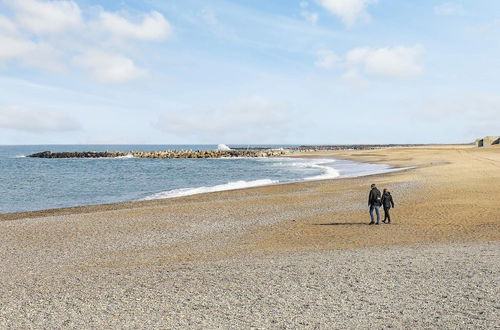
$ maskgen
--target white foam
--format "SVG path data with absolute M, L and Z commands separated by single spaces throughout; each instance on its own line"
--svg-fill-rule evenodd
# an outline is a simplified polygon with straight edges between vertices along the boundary
M 313 181 L 320 180 L 333 179 L 339 176 L 340 175 L 338 171 L 334 168 L 329 166 L 324 165 L 329 164 L 334 162 L 334 161 L 330 159 L 331 160 L 313 160 L 309 162 L 307 166 L 311 168 L 315 168 L 319 169 L 323 171 L 323 173 L 318 175 L 313 176 L 304 178 L 304 181 Z
M 308 169 L 319 169 L 323 173 L 316 175 L 294 180 L 281 180 L 262 179 L 250 181 L 245 181 L 241 180 L 219 185 L 185 188 L 176 189 L 157 193 L 143 198 L 145 200 L 161 199 L 185 196 L 212 192 L 241 189 L 253 187 L 285 183 L 324 180 L 342 177 L 354 177 L 393 172 L 404 170 L 410 168 L 392 168 L 386 165 L 381 168 L 373 169 L 369 169 L 350 175 L 340 174 L 339 170 L 332 167 L 331 164 L 335 162 L 335 159 L 303 159 L 281 158 L 260 158 L 254 160 L 273 162 L 280 160 L 281 162 L 274 164 L 277 166 L 290 166 Z
M 278 163 L 279 166 L 285 165 L 297 167 L 302 168 L 311 168 L 318 169 L 324 173 L 317 175 L 303 178 L 302 181 L 310 181 L 332 179 L 340 176 L 340 173 L 334 168 L 325 164 L 331 164 L 336 161 L 333 159 L 299 159 L 303 162 L 298 162 L 294 160 L 291 162 L 286 162 L 292 160 L 289 158 L 279 158 L 285 163 Z
M 17 155 L 12 158 L 26 158 L 26 155 Z
M 114 158 L 118 159 L 126 159 L 135 158 L 132 154 L 128 153 L 129 154 L 122 156 L 118 156 Z
M 177 197 L 213 192 L 231 190 L 241 189 L 260 186 L 270 185 L 275 184 L 279 182 L 278 180 L 264 179 L 249 181 L 238 181 L 230 182 L 226 184 L 211 186 L 206 187 L 206 186 L 191 188 L 183 188 L 162 192 L 157 193 L 143 198 L 143 200 L 163 199 Z
M 227 145 L 223 144 L 218 144 L 217 149 L 217 150 L 224 151 L 229 151 L 231 150 Z
M 403 171 L 411 169 L 415 169 L 417 167 L 411 166 L 413 167 L 404 167 L 400 168 L 392 167 L 389 165 L 381 164 L 377 164 L 375 165 L 385 166 L 377 169 L 367 170 L 359 172 L 353 174 L 341 175 L 342 178 L 346 178 L 361 177 L 373 175 L 389 173 Z

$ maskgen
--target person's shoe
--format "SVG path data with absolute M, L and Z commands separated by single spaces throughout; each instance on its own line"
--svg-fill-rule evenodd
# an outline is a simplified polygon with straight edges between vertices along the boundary
M 387 223 L 386 220 L 382 220 L 383 223 Z
M 367 225 L 373 225 L 374 223 L 375 222 L 371 222 Z
M 381 223 L 377 222 L 376 225 L 379 225 Z

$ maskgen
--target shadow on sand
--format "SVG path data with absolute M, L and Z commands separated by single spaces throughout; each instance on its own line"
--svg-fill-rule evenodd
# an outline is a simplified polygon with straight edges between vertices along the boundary
M 312 225 L 319 226 L 351 226 L 364 225 L 368 225 L 368 223 L 362 222 L 353 222 L 347 223 L 341 222 L 343 223 L 336 222 L 332 222 L 334 223 L 317 223 Z

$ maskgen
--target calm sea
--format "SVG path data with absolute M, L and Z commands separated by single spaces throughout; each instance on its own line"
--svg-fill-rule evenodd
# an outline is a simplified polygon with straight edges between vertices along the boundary
M 365 175 L 385 172 L 393 170 L 389 166 L 361 163 L 343 160 L 321 159 L 255 158 L 219 159 L 149 159 L 127 158 L 77 159 L 51 159 L 25 158 L 26 155 L 47 150 L 55 152 L 64 151 L 117 151 L 183 149 L 199 150 L 216 149 L 216 145 L 31 145 L 29 146 L 0 146 L 0 213 L 5 213 L 129 201 L 175 197 L 207 192 L 283 183 Z M 229 147 L 241 147 L 236 144 Z

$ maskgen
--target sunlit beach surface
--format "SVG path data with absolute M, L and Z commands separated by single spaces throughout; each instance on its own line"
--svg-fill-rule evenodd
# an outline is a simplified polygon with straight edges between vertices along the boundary
M 376 164 L 387 164 L 407 170 L 353 178 L 339 178 L 207 193 L 174 198 L 0 215 L 0 306 L 0 328 L 133 327 L 194 328 L 493 328 L 498 325 L 498 307 L 500 268 L 500 147 L 476 148 L 466 144 L 373 150 L 307 153 L 299 157 L 347 159 Z M 371 182 L 391 190 L 396 203 L 391 225 L 368 226 L 367 197 Z

